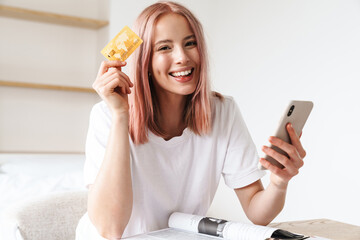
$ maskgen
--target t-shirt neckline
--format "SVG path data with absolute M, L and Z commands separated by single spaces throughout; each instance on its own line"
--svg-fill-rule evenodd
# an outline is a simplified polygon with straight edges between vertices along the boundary
M 176 136 L 172 138 L 169 140 L 165 140 L 161 137 L 157 135 L 150 131 L 148 131 L 148 137 L 150 142 L 154 142 L 158 144 L 160 144 L 164 146 L 169 146 L 169 147 L 180 143 L 188 139 L 192 133 L 192 131 L 187 128 L 185 128 L 180 136 Z

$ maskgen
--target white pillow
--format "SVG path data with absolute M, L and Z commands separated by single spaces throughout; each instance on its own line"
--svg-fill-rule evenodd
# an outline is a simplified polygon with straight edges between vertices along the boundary
M 38 176 L 23 174 L 0 174 L 0 191 L 1 195 L 0 200 L 0 218 L 3 213 L 4 209 L 19 202 L 24 201 L 32 197 L 37 196 L 42 196 L 46 195 L 50 193 L 72 191 L 78 191 L 87 190 L 84 186 L 83 179 L 83 171 L 76 171 L 78 172 L 66 173 L 61 175 L 59 174 L 51 176 Z
M 34 176 L 47 176 L 62 175 L 66 173 L 78 172 L 83 170 L 85 159 L 85 154 L 0 154 L 0 172 L 8 174 L 22 174 Z

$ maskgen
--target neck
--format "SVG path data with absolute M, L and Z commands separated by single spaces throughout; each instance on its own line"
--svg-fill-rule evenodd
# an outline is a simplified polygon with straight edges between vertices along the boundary
M 158 119 L 161 130 L 165 132 L 166 137 L 163 139 L 168 140 L 176 136 L 180 136 L 186 127 L 184 119 L 184 109 L 186 105 L 186 96 L 182 96 L 173 94 L 168 94 L 159 96 L 158 94 L 159 114 Z

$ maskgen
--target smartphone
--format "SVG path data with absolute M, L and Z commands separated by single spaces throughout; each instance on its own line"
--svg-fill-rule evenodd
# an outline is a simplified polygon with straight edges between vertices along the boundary
M 280 121 L 277 129 L 274 135 L 279 138 L 288 143 L 291 143 L 291 140 L 286 128 L 287 123 L 291 123 L 296 133 L 297 133 L 299 136 L 312 110 L 313 106 L 313 102 L 309 101 L 296 101 L 294 100 L 289 103 Z M 284 168 L 284 166 L 276 160 L 269 156 L 265 154 L 265 159 L 274 165 L 280 168 Z M 276 146 L 270 145 L 270 149 L 271 148 L 280 153 L 288 157 L 288 154 Z M 262 170 L 267 170 L 259 163 L 258 167 Z

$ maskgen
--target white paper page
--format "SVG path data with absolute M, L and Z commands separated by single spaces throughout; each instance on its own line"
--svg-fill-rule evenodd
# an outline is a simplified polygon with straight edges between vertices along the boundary
M 220 238 L 215 237 L 197 233 L 194 233 L 177 229 L 167 228 L 169 229 L 165 229 L 157 231 L 156 231 L 141 235 L 131 237 L 125 239 L 134 240 L 161 240 L 165 239 L 172 240 L 219 240 Z
M 232 222 L 228 222 L 225 227 L 223 231 L 224 237 L 225 239 L 238 240 L 263 240 L 270 237 L 277 229 L 273 228 L 255 225 L 250 224 L 236 223 Z
M 199 222 L 205 217 L 195 215 L 187 214 L 176 212 L 174 212 L 170 217 L 168 222 L 169 226 L 169 227 L 186 230 L 186 231 L 197 232 L 198 232 L 198 228 Z
M 277 229 L 269 227 L 261 226 L 245 223 L 230 222 L 226 222 L 221 223 L 222 219 L 209 218 L 207 217 L 188 214 L 175 212 L 170 216 L 169 221 L 169 227 L 194 232 L 196 233 L 199 232 L 205 233 L 209 235 L 223 236 L 223 238 L 230 240 L 263 240 L 272 236 L 273 232 L 277 230 Z M 221 225 L 224 226 L 222 231 L 222 235 L 220 235 L 221 229 Z M 203 229 L 200 232 L 200 226 Z
M 211 236 L 197 233 L 194 233 L 177 229 L 167 228 L 169 229 L 166 229 L 160 230 L 145 234 L 135 236 L 127 238 L 125 239 L 134 240 L 162 240 L 166 239 L 173 240 L 219 240 L 223 238 L 220 238 Z M 319 237 L 311 237 L 306 240 L 330 240 L 330 239 Z M 265 239 L 264 237 L 262 240 Z
M 319 237 L 311 237 L 309 238 L 305 240 L 331 240 L 331 239 Z

